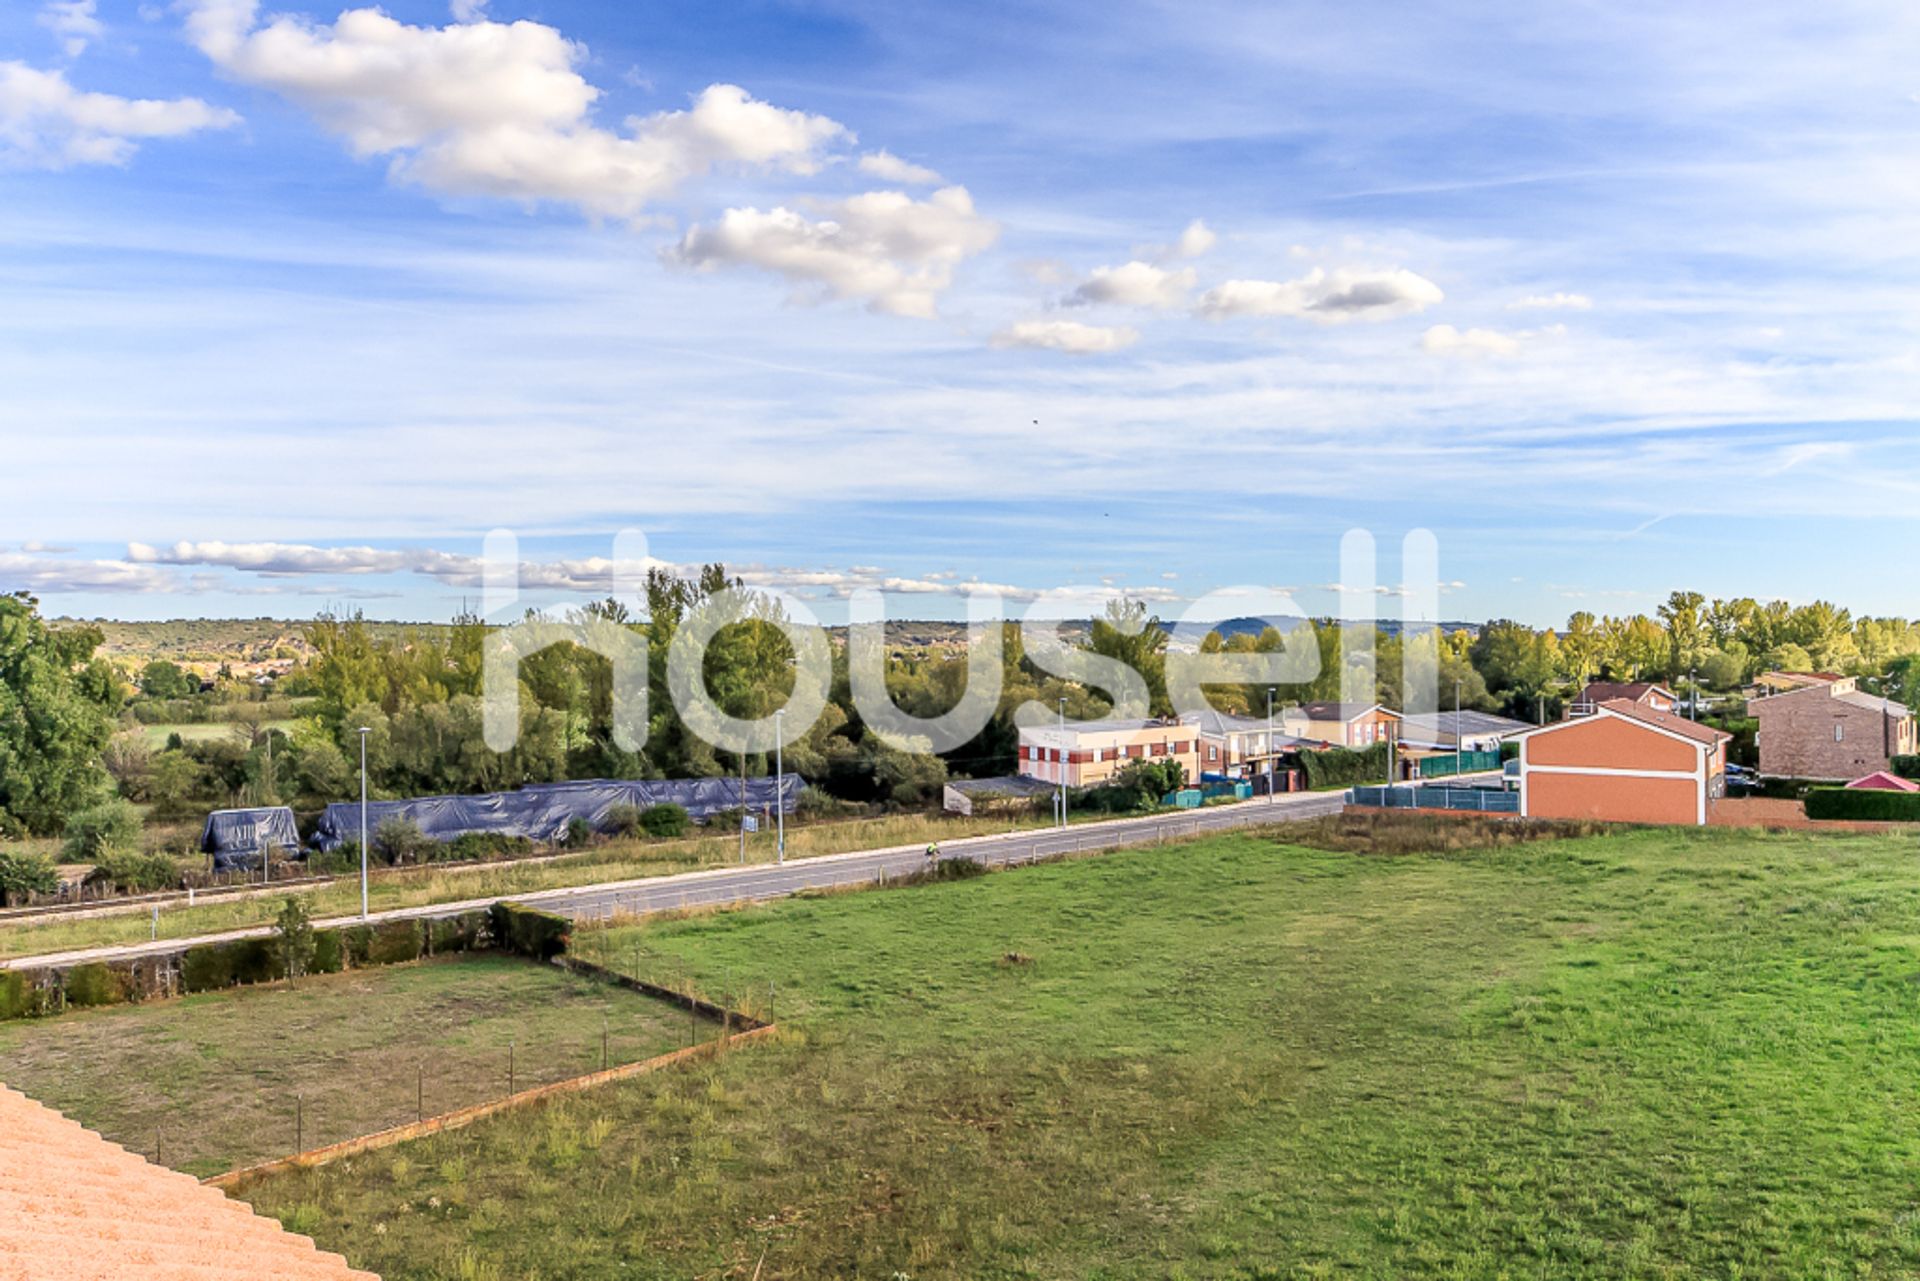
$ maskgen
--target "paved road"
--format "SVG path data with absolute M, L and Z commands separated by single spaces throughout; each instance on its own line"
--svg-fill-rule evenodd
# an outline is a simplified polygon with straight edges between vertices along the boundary
M 779 898 L 802 890 L 874 883 L 919 871 L 926 863 L 924 847 L 895 847 L 807 858 L 780 865 L 762 864 L 374 912 L 369 920 L 436 919 L 490 906 L 502 897 L 581 920 L 601 919 L 618 914 L 642 915 L 686 908 Z M 1155 844 L 1207 832 L 1295 821 L 1341 812 L 1342 792 L 1293 794 L 1202 809 L 941 842 L 942 857 L 969 857 L 994 866 L 1021 864 L 1069 853 Z M 62 966 L 97 960 L 121 960 L 173 952 L 196 944 L 271 935 L 271 927 L 257 927 L 207 935 L 3 960 L 0 969 Z M 357 916 L 315 921 L 322 928 L 355 924 Z

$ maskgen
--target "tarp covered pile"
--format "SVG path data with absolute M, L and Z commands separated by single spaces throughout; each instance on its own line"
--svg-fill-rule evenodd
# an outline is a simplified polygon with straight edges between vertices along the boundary
M 269 848 L 282 852 L 283 856 L 298 856 L 300 848 L 298 829 L 292 809 L 285 807 L 258 808 L 216 811 L 208 816 L 199 848 L 203 852 L 213 854 L 213 870 L 220 871 L 259 867 L 262 851 Z
M 794 811 L 804 783 L 798 774 L 772 778 L 739 779 L 715 778 L 688 780 L 588 780 L 529 785 L 516 791 L 466 796 L 440 796 L 368 803 L 366 819 L 370 838 L 384 821 L 398 817 L 412 823 L 428 838 L 446 843 L 469 833 L 497 834 L 551 844 L 562 842 L 573 819 L 580 819 L 597 831 L 608 830 L 612 809 L 624 805 L 643 810 L 668 802 L 683 807 L 697 822 L 723 811 L 737 809 Z M 310 844 L 326 853 L 359 839 L 361 815 L 358 801 L 330 804 L 317 824 Z

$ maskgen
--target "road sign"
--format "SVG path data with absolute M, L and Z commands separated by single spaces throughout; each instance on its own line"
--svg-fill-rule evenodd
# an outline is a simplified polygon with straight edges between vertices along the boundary
M 743 814 L 742 823 L 742 830 L 749 833 L 754 833 L 759 830 L 759 826 L 757 817 L 751 814 Z

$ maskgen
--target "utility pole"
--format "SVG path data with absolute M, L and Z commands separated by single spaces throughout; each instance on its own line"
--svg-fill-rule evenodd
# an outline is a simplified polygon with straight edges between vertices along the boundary
M 784 865 L 784 794 L 783 747 L 782 739 L 784 708 L 775 711 L 776 735 L 776 750 L 775 805 L 777 828 L 777 862 Z
M 1067 821 L 1066 767 L 1068 754 L 1065 726 L 1065 696 L 1060 696 L 1058 702 L 1058 721 L 1060 733 L 1060 745 L 1057 749 L 1057 757 L 1059 826 L 1065 828 Z
M 1462 752 L 1461 723 L 1461 682 L 1456 679 L 1455 732 L 1456 761 L 1455 778 L 1459 777 L 1463 765 Z
M 370 727 L 360 727 L 357 731 L 360 743 L 360 782 L 361 786 L 360 811 L 361 910 L 361 916 L 364 921 L 369 916 L 368 891 L 368 805 L 367 744 Z
M 740 784 L 741 818 L 739 824 L 739 863 L 745 865 L 746 843 L 746 833 L 748 814 L 746 778 L 746 761 L 744 750 L 740 755 Z
M 1274 803 L 1277 779 L 1277 755 L 1274 740 L 1274 704 L 1275 690 L 1271 686 L 1267 691 L 1267 731 L 1266 742 L 1268 797 L 1269 804 Z

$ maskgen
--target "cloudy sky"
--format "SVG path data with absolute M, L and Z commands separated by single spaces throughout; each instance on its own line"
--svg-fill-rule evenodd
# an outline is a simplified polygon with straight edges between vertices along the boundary
M 1915 614 L 1912 544 L 1920 502 L 1920 59 L 1920 10 L 1894 3 L 1746 4 L 947 4 L 409 0 L 349 11 L 229 0 L 19 0 L 0 13 L 0 588 L 32 588 L 54 613 L 146 617 L 365 610 L 380 617 L 444 618 L 477 591 L 482 536 L 515 530 L 535 602 L 602 591 L 615 533 L 639 529 L 660 561 L 724 560 L 835 615 L 854 586 L 900 592 L 896 613 L 954 616 L 973 582 L 1027 597 L 1063 584 L 1110 584 L 1166 604 L 1236 584 L 1290 589 L 1308 612 L 1334 610 L 1341 534 L 1371 529 L 1389 582 L 1409 529 L 1438 535 L 1448 618 L 1648 610 L 1671 589 L 1842 601 L 1860 612 Z

